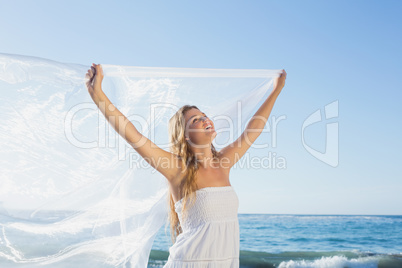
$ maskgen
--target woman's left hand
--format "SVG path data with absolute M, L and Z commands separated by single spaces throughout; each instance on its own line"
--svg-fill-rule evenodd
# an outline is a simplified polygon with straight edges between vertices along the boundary
M 274 80 L 273 91 L 280 93 L 285 84 L 285 82 L 287 74 L 285 70 L 283 68 L 282 71 L 281 75 Z

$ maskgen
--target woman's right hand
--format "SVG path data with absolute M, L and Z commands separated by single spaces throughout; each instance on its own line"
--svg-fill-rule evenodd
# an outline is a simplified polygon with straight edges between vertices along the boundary
M 95 64 L 93 63 L 91 67 L 86 74 L 86 80 L 87 78 L 86 85 L 89 93 L 92 95 L 102 90 L 101 88 L 101 84 L 104 76 L 102 68 L 100 64 Z

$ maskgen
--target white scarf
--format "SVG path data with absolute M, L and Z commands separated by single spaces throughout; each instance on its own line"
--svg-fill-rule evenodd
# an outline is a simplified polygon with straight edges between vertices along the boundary
M 0 263 L 8 259 L 10 267 L 26 264 L 30 268 L 42 263 L 47 267 L 107 267 L 124 266 L 131 262 L 132 267 L 146 267 L 155 234 L 167 221 L 168 205 L 166 179 L 152 168 L 112 129 L 91 99 L 85 85 L 85 74 L 90 65 L 69 64 L 27 56 L 0 54 L 0 229 Z M 102 64 L 104 72 L 103 90 L 115 106 L 132 121 L 139 131 L 160 147 L 168 151 L 168 119 L 184 104 L 196 105 L 212 119 L 218 134 L 214 141 L 217 151 L 235 140 L 242 132 L 247 122 L 267 97 L 272 89 L 273 80 L 282 70 L 257 70 L 135 67 Z

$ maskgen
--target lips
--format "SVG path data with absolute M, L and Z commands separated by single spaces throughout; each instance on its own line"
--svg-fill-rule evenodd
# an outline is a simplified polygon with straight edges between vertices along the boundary
M 213 129 L 212 124 L 209 123 L 205 125 L 204 128 L 206 130 Z

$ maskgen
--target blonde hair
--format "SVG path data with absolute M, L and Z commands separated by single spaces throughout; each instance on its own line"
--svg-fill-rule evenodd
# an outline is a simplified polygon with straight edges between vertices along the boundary
M 184 114 L 189 110 L 194 108 L 200 110 L 195 105 L 184 105 L 169 119 L 169 140 L 171 153 L 175 154 L 181 161 L 183 169 L 186 174 L 179 187 L 179 194 L 183 197 L 182 204 L 182 213 L 184 214 L 187 208 L 186 204 L 189 200 L 192 205 L 195 200 L 195 192 L 197 189 L 196 176 L 198 168 L 196 156 L 191 150 L 190 146 L 186 139 L 185 132 L 186 123 Z M 172 243 L 175 244 L 176 238 L 182 231 L 179 220 L 178 215 L 175 210 L 174 202 L 171 190 L 169 187 L 168 202 L 170 206 L 169 216 L 168 218 L 170 225 L 170 230 Z M 214 158 L 218 157 L 218 154 L 214 146 L 211 143 L 211 148 Z

